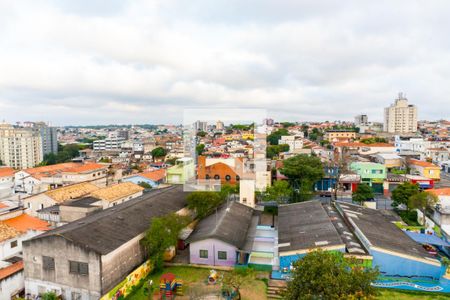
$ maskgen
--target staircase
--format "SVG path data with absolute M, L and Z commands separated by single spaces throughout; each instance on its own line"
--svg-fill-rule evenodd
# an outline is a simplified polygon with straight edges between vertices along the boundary
M 281 293 L 286 290 L 287 285 L 285 281 L 281 280 L 269 280 L 268 284 L 267 293 L 267 299 L 282 299 Z

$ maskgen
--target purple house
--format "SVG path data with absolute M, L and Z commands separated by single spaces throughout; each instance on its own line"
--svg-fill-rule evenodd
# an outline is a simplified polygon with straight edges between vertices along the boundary
M 216 266 L 233 266 L 236 264 L 246 264 L 250 250 L 248 246 L 247 237 L 252 222 L 253 210 L 252 208 L 238 202 L 231 202 L 230 204 L 221 206 L 217 212 L 201 220 L 188 240 L 190 252 L 190 264 L 202 264 Z

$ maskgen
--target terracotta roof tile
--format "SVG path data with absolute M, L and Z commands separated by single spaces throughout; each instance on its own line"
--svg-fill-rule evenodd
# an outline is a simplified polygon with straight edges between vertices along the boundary
M 166 174 L 166 170 L 164 169 L 160 169 L 153 171 L 140 173 L 136 175 L 138 175 L 144 177 L 156 182 L 161 180 L 165 178 Z
M 4 241 L 15 237 L 21 235 L 22 233 L 13 227 L 7 224 L 2 221 L 0 221 L 0 241 Z
M 44 231 L 52 229 L 48 227 L 51 226 L 46 222 L 40 219 L 26 214 L 23 214 L 13 218 L 2 221 L 6 224 L 12 227 L 21 232 L 28 232 L 26 231 L 31 230 Z
M 102 169 L 107 168 L 107 166 L 101 164 L 95 163 L 85 163 L 87 164 L 78 165 L 67 169 L 62 172 L 67 173 L 80 173 L 92 171 Z
M 91 193 L 91 197 L 92 196 L 103 200 L 112 202 L 122 198 L 139 192 L 144 190 L 144 188 L 138 185 L 131 182 L 125 182 L 115 185 L 109 186 L 105 188 L 99 189 Z
M 437 189 L 430 189 L 426 191 L 430 193 L 431 193 L 437 196 L 450 196 L 450 188 L 441 188 Z
M 45 192 L 46 195 L 51 198 L 55 201 L 59 203 L 72 199 L 78 198 L 88 194 L 100 188 L 91 183 L 78 183 L 80 184 L 75 184 L 59 188 Z
M 10 177 L 14 175 L 15 171 L 13 168 L 7 167 L 0 167 L 0 177 Z
M 410 162 L 410 164 L 423 167 L 430 167 L 439 168 L 439 167 L 429 162 L 423 161 L 412 159 L 408 162 Z
M 0 269 L 0 280 L 2 280 L 24 269 L 24 265 L 23 261 L 19 261 L 9 266 Z

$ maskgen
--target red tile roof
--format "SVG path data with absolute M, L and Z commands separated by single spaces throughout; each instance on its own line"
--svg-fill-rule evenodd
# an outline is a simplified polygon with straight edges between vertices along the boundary
M 7 167 L 0 167 L 0 177 L 9 177 L 13 176 L 15 172 L 13 168 Z
M 430 193 L 431 193 L 437 196 L 450 196 L 450 188 L 441 188 L 437 189 L 430 189 L 426 191 Z
M 85 163 L 87 164 L 78 165 L 67 169 L 62 172 L 67 173 L 81 173 L 86 172 L 93 171 L 106 168 L 106 166 L 101 164 L 95 163 Z
M 26 214 L 23 214 L 16 217 L 9 219 L 1 221 L 17 230 L 25 233 L 29 230 L 33 230 L 42 231 L 50 230 L 52 228 L 49 228 L 50 225 L 46 222 L 40 219 L 31 216 Z
M 23 270 L 24 266 L 23 261 L 19 261 L 9 266 L 0 269 L 0 280 L 2 280 L 18 272 Z
M 439 168 L 439 167 L 429 162 L 418 160 L 412 159 L 408 162 L 410 162 L 410 164 L 423 167 L 428 167 Z
M 156 182 L 162 180 L 166 177 L 166 170 L 164 169 L 161 169 L 157 170 L 149 172 L 145 172 L 138 174 L 138 175 L 149 179 Z

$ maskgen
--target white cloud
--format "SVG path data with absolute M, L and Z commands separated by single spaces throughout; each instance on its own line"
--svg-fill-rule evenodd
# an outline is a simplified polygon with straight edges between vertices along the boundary
M 183 108 L 204 106 L 211 107 L 264 108 L 271 115 L 279 119 L 299 120 L 348 119 L 359 113 L 367 113 L 372 120 L 381 120 L 383 107 L 388 105 L 399 91 L 405 91 L 412 103 L 419 106 L 419 117 L 431 119 L 446 118 L 450 115 L 449 101 L 450 39 L 447 32 L 450 22 L 447 17 L 450 6 L 446 1 L 435 1 L 425 4 L 419 1 L 328 1 L 324 2 L 310 1 L 112 1 L 95 0 L 91 5 L 70 1 L 0 1 L 0 118 L 13 122 L 17 120 L 44 120 L 59 124 L 140 123 L 181 122 Z

